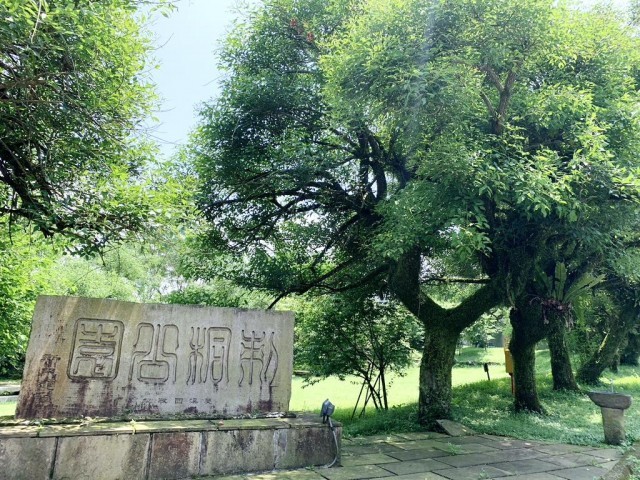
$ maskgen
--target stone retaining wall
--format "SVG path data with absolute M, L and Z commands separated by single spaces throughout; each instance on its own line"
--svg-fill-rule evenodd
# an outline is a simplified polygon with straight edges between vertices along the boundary
M 56 479 L 93 480 L 138 479 L 173 479 L 297 468 L 331 463 L 336 454 L 336 446 L 330 429 L 315 417 L 302 417 L 289 419 L 156 421 L 121 423 L 97 423 L 89 425 L 6 426 L 0 428 L 0 464 L 3 478 L 14 480 Z M 336 423 L 336 432 L 339 446 L 341 437 L 341 426 Z

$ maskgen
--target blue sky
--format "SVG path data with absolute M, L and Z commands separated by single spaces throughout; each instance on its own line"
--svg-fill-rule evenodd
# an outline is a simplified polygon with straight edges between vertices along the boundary
M 178 9 L 167 18 L 157 15 L 149 26 L 154 35 L 157 48 L 154 55 L 160 67 L 151 73 L 162 101 L 161 111 L 157 112 L 158 122 L 152 122 L 151 135 L 157 140 L 164 155 L 170 155 L 177 145 L 185 143 L 189 132 L 197 121 L 196 110 L 198 104 L 214 97 L 218 94 L 217 84 L 221 74 L 217 70 L 215 52 L 237 16 L 239 4 L 238 0 L 177 0 L 176 4 Z
M 229 31 L 243 4 L 258 3 L 259 0 L 173 0 L 179 9 L 167 18 L 158 15 L 149 26 L 155 36 L 157 48 L 154 55 L 160 67 L 151 74 L 163 101 L 161 109 L 156 115 L 159 120 L 151 127 L 153 136 L 158 142 L 165 157 L 171 155 L 177 146 L 186 142 L 189 133 L 195 125 L 197 119 L 196 110 L 198 104 L 213 98 L 219 93 L 218 84 L 221 74 L 216 68 L 217 59 L 215 53 L 225 35 Z M 621 7 L 627 4 L 629 0 L 610 0 L 614 5 Z M 575 3 L 585 5 L 596 4 L 597 0 L 582 0 Z

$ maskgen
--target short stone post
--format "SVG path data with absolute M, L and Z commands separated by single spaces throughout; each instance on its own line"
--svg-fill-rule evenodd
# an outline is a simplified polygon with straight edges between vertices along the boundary
M 624 426 L 624 410 L 615 408 L 611 408 L 601 407 L 601 411 L 603 420 L 603 424 L 605 439 L 605 443 L 613 445 L 619 445 L 624 441 L 626 433 Z
M 586 392 L 593 402 L 600 407 L 603 420 L 603 424 L 605 439 L 605 443 L 613 445 L 620 445 L 625 439 L 626 435 L 624 425 L 624 411 L 631 405 L 632 399 L 630 395 L 619 394 L 610 392 Z

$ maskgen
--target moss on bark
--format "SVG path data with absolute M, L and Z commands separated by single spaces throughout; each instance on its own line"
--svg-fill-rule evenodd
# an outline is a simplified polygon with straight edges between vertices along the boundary
M 455 349 L 461 332 L 457 329 L 451 329 L 444 326 L 430 327 L 425 333 L 425 341 L 420 370 L 419 397 L 419 411 L 418 415 L 420 424 L 433 429 L 436 420 L 451 418 L 452 370 L 455 358 Z
M 553 390 L 559 390 L 578 391 L 579 388 L 573 373 L 569 351 L 565 321 L 563 317 L 555 316 L 549 320 L 549 330 L 547 337 L 550 353 L 551 365 L 553 380 Z
M 510 343 L 510 350 L 512 354 L 514 363 L 514 384 L 515 388 L 514 399 L 514 407 L 517 412 L 524 411 L 543 413 L 544 411 L 538 397 L 535 375 L 535 345 L 546 336 L 547 330 L 543 322 L 541 306 L 524 299 L 520 299 L 510 313 L 510 319 L 513 329 L 513 333 Z

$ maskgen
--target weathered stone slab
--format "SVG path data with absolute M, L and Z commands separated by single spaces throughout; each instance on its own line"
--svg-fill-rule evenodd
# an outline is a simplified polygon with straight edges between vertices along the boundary
M 135 430 L 131 424 L 120 422 L 118 423 L 102 423 L 83 425 L 49 425 L 41 427 L 38 433 L 38 437 L 56 437 L 63 435 L 68 437 L 73 436 L 85 436 L 108 435 L 131 435 L 135 433 Z
M 72 479 L 111 480 L 134 479 L 146 480 L 189 478 L 212 475 L 217 478 L 224 472 L 255 472 L 286 468 L 301 468 L 328 464 L 336 457 L 336 451 L 333 436 L 327 425 L 320 423 L 320 417 L 304 419 L 263 419 L 259 425 L 254 420 L 247 420 L 256 429 L 247 429 L 241 424 L 237 430 L 211 430 L 219 427 L 216 422 L 197 420 L 112 423 L 90 423 L 86 425 L 8 426 L 0 429 L 0 479 Z M 275 478 L 308 478 L 291 473 L 274 472 Z M 338 445 L 341 441 L 341 425 L 334 423 Z M 26 436 L 38 434 L 44 438 Z
M 448 435 L 456 437 L 459 436 L 464 436 L 473 435 L 476 433 L 467 427 L 456 422 L 449 420 L 443 419 L 441 420 L 436 420 L 436 422 L 441 429 Z
M 341 428 L 335 428 L 335 439 L 331 430 L 326 425 L 320 425 L 319 428 L 306 428 L 294 427 L 290 429 L 276 431 L 274 436 L 275 450 L 275 469 L 282 469 L 293 468 L 304 463 L 308 465 L 326 465 L 332 463 L 336 458 L 336 464 L 340 464 Z M 336 440 L 338 449 L 336 452 Z
M 169 433 L 155 433 L 152 437 L 152 443 L 151 458 L 149 470 L 149 478 L 156 479 L 175 479 L 190 478 L 198 475 L 201 451 L 201 433 L 191 432 L 173 432 Z
M 203 453 L 200 475 L 217 475 L 235 473 L 246 471 L 265 471 L 274 469 L 275 462 L 274 437 L 279 430 L 237 430 L 229 431 L 208 432 L 204 434 L 206 449 Z
M 48 479 L 52 464 L 55 452 L 56 439 L 24 438 L 2 438 L 0 441 L 0 478 L 20 480 Z
M 144 478 L 148 449 L 149 435 L 97 435 L 93 436 L 61 437 L 58 440 L 58 447 L 54 470 L 53 479 L 88 479 L 97 480 L 130 479 Z
M 17 437 L 36 437 L 39 435 L 41 428 L 40 426 L 32 425 L 25 426 L 17 425 L 9 426 L 0 427 L 0 442 L 4 437 L 8 438 Z
M 38 418 L 92 416 L 114 416 L 124 414 L 188 414 L 225 415 L 288 410 L 291 391 L 293 328 L 293 313 L 282 312 L 121 302 L 112 300 L 65 297 L 40 297 L 35 310 L 24 375 L 16 416 L 20 418 Z
M 335 468 L 322 470 L 322 476 L 330 480 L 351 480 L 370 479 L 388 477 L 392 476 L 389 471 L 374 465 L 364 465 L 362 466 Z

